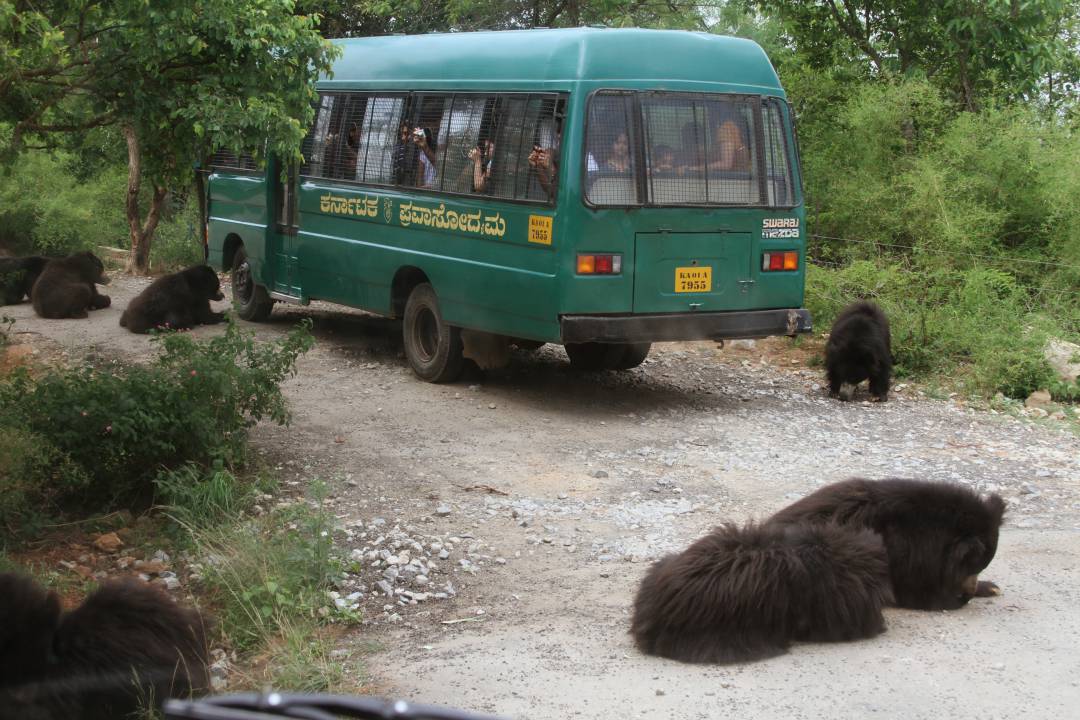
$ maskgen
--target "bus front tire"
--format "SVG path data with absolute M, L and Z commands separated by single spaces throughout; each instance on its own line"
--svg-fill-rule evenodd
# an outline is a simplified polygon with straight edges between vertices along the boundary
M 247 257 L 246 252 L 242 246 L 236 250 L 233 261 L 231 273 L 232 295 L 238 316 L 245 320 L 256 322 L 264 321 L 269 318 L 273 307 L 273 301 L 269 296 L 265 288 L 255 283 Z
M 406 302 L 403 318 L 403 337 L 405 354 L 415 374 L 425 381 L 436 383 L 452 382 L 460 376 L 464 362 L 460 329 L 446 324 L 441 314 L 436 293 L 430 284 L 424 282 L 413 289 Z

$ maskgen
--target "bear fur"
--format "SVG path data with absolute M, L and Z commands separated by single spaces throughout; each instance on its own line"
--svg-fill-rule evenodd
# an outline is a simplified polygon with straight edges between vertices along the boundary
M 196 611 L 180 607 L 158 588 L 133 579 L 105 583 L 72 612 L 62 613 L 58 598 L 24 576 L 8 573 L 0 575 L 0 718 L 108 720 L 126 717 L 142 708 L 157 707 L 168 697 L 184 697 L 209 690 L 209 653 L 202 619 Z
M 882 537 L 888 556 L 890 577 L 896 604 L 901 607 L 928 610 L 944 610 L 961 608 L 973 597 L 1000 594 L 996 584 L 978 581 L 978 576 L 995 556 L 1006 503 L 996 493 L 983 498 L 972 490 L 960 485 L 907 479 L 870 480 L 855 478 L 826 486 L 781 510 L 768 520 L 768 525 L 838 524 L 854 530 L 871 530 Z
M 29 297 L 34 284 L 40 275 L 49 259 L 42 256 L 26 256 L 28 257 L 0 258 L 0 305 L 9 305 L 21 303 L 24 299 Z
M 888 319 L 878 306 L 868 301 L 860 301 L 850 305 L 841 312 L 833 323 L 825 349 L 825 364 L 830 396 L 848 400 L 853 397 L 856 385 L 864 379 L 869 379 L 870 394 L 878 401 L 887 401 L 892 370 L 891 338 Z
M 103 262 L 91 252 L 85 251 L 63 258 L 50 259 L 32 289 L 31 300 L 36 313 L 42 318 L 87 318 L 89 309 L 108 308 L 112 300 L 107 296 L 98 294 L 95 284 L 107 285 L 110 281 L 105 274 Z
M 224 300 L 218 276 L 213 269 L 205 265 L 198 265 L 157 279 L 130 302 L 120 318 L 120 325 L 135 333 L 143 333 L 156 328 L 187 329 L 199 324 L 214 324 L 224 320 L 224 314 L 212 312 L 209 300 Z
M 643 653 L 696 663 L 725 663 L 758 660 L 785 653 L 792 641 L 844 641 L 875 636 L 885 630 L 882 608 L 892 602 L 885 548 L 880 536 L 866 530 L 854 530 L 828 525 L 748 525 L 742 528 L 729 524 L 716 529 L 679 554 L 656 561 L 642 581 L 635 600 L 631 632 Z

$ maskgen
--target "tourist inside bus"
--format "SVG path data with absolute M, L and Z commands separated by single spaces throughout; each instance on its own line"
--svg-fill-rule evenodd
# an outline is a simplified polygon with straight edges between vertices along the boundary
M 560 112 L 562 106 L 561 102 L 556 111 L 552 141 L 549 146 L 535 145 L 528 158 L 528 162 L 535 172 L 537 180 L 550 200 L 554 198 L 558 173 L 558 159 L 560 154 L 563 117 Z
M 433 189 L 436 184 L 436 156 L 437 146 L 432 129 L 425 127 L 413 129 L 412 141 L 420 151 L 418 155 L 419 169 L 417 186 L 426 189 Z
M 483 193 L 488 191 L 492 172 L 495 144 L 489 137 L 479 141 L 475 147 L 471 149 L 468 156 L 472 163 L 472 192 Z
M 668 174 L 676 172 L 677 168 L 676 157 L 674 149 L 670 146 L 665 144 L 658 144 L 653 147 L 650 159 L 651 163 L 650 168 L 650 174 Z
M 746 123 L 741 114 L 733 109 L 725 108 L 713 119 L 706 156 L 706 166 L 709 171 L 750 171 L 750 156 Z M 694 169 L 701 170 L 700 166 Z
M 587 169 L 589 173 L 601 172 L 607 174 L 628 174 L 631 170 L 632 159 L 630 155 L 628 135 L 625 131 L 620 131 L 615 135 L 605 157 L 598 159 L 594 153 L 590 152 L 587 159 Z
M 398 136 L 393 151 L 392 162 L 394 183 L 398 185 L 412 185 L 417 163 L 415 157 L 418 153 L 416 147 L 412 141 L 413 130 L 409 122 L 403 120 L 399 126 Z

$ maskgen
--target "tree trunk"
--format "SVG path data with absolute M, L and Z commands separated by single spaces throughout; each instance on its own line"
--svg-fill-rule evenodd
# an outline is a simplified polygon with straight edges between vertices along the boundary
M 160 214 L 167 192 L 167 188 L 155 184 L 151 206 L 145 221 L 141 223 L 141 214 L 139 208 L 139 192 L 141 184 L 141 148 L 134 128 L 126 124 L 122 129 L 128 147 L 129 165 L 129 173 L 126 200 L 126 213 L 129 229 L 131 248 L 125 271 L 130 274 L 146 275 L 149 270 L 149 254 L 152 237 L 160 218 Z

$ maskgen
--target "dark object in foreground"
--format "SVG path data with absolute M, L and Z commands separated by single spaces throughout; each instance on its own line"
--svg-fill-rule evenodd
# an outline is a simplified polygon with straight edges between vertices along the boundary
M 210 266 L 198 265 L 157 279 L 130 302 L 120 318 L 120 325 L 135 333 L 143 333 L 156 328 L 187 329 L 199 324 L 214 324 L 224 320 L 224 314 L 212 312 L 209 300 L 224 300 L 218 276 Z
M 166 720 L 250 720 L 257 718 L 290 717 L 311 720 L 333 720 L 337 718 L 357 718 L 369 720 L 499 720 L 493 716 L 481 715 L 451 708 L 409 703 L 402 701 L 386 701 L 368 697 L 355 697 L 328 695 L 297 695 L 268 693 L 229 695 L 190 701 L 170 700 L 165 703 L 164 714 Z
M 869 379 L 869 391 L 875 399 L 883 402 L 887 400 L 892 369 L 891 338 L 888 320 L 880 308 L 871 302 L 861 301 L 850 305 L 838 315 L 831 329 L 825 350 L 825 364 L 830 396 L 850 401 L 854 395 L 855 388 L 862 380 Z
M 866 480 L 856 478 L 828 485 L 776 513 L 768 524 L 838 523 L 855 530 L 869 529 L 881 535 L 888 555 L 891 581 L 897 606 L 928 610 L 957 609 L 974 597 L 1000 594 L 996 584 L 978 581 L 978 574 L 990 564 L 996 552 L 1005 503 L 996 493 L 983 498 L 971 489 L 955 484 L 905 479 Z
M 637 592 L 631 631 L 639 648 L 645 653 L 690 662 L 724 663 L 758 660 L 785 653 L 792 641 L 841 641 L 872 637 L 885 630 L 882 608 L 892 600 L 884 545 L 877 534 L 826 525 L 748 525 L 742 528 L 729 524 L 716 529 L 681 553 L 663 558 L 651 567 Z
M 202 619 L 196 611 L 183 608 L 157 588 L 135 580 L 109 582 L 88 596 L 79 608 L 62 614 L 58 597 L 44 590 L 28 577 L 8 573 L 0 575 L 0 720 L 114 720 L 148 707 L 159 707 L 167 697 L 183 697 L 209 689 L 208 652 Z
M 105 275 L 103 262 L 89 251 L 49 260 L 32 288 L 31 299 L 35 311 L 40 317 L 57 319 L 68 318 L 87 318 L 89 310 L 109 307 L 111 300 L 108 296 L 98 294 L 95 284 L 109 284 L 109 278 Z
M 21 303 L 24 299 L 29 297 L 33 286 L 49 259 L 42 256 L 28 256 L 12 258 L 0 258 L 0 305 L 9 305 Z

